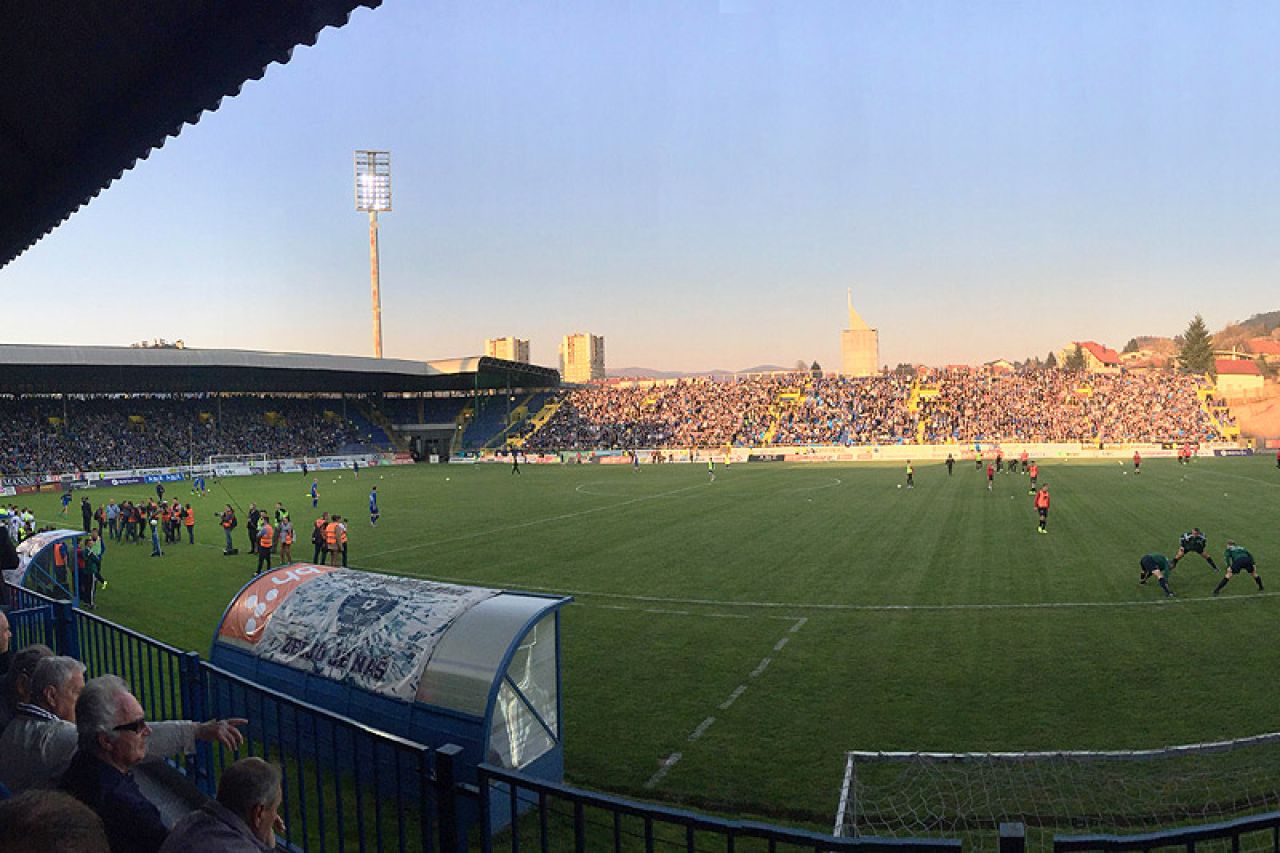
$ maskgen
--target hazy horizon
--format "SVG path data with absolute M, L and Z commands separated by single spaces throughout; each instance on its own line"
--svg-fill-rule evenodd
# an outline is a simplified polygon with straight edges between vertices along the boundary
M 189 127 L 0 272 L 12 304 L 41 320 L 9 326 L 9 342 L 117 345 L 163 337 L 197 347 L 371 355 L 367 223 L 352 202 L 352 150 L 390 149 L 395 210 L 381 217 L 384 355 L 429 360 L 479 354 L 487 337 L 529 338 L 533 363 L 555 366 L 560 336 L 582 330 L 606 337 L 606 364 L 691 372 L 802 360 L 838 368 L 847 288 L 862 319 L 880 332 L 880 363 L 971 363 L 1039 356 L 1082 338 L 1120 349 L 1131 336 L 1179 334 L 1197 312 L 1213 330 L 1273 308 L 1279 250 L 1273 237 L 1280 212 L 1280 55 L 1280 7 L 1261 3 L 1034 3 L 656 2 L 636 5 L 388 2 L 362 10 Z

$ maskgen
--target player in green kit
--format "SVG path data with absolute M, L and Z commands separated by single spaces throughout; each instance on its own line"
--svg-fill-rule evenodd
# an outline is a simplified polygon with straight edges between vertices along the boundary
M 1199 553 L 1216 573 L 1220 570 L 1212 558 L 1205 552 L 1206 544 L 1205 534 L 1197 527 L 1193 527 L 1191 531 L 1184 533 L 1180 538 L 1180 546 L 1171 563 L 1170 567 L 1171 571 L 1187 553 Z
M 1166 576 L 1172 568 L 1168 559 L 1163 554 L 1154 553 L 1144 555 L 1140 560 L 1140 585 L 1145 584 L 1150 576 L 1155 576 L 1166 597 L 1175 597 L 1169 587 Z
M 1217 596 L 1235 574 L 1248 572 L 1253 578 L 1259 591 L 1263 591 L 1263 584 L 1252 556 L 1246 549 L 1238 545 L 1233 540 L 1227 539 L 1224 560 L 1227 566 L 1224 576 L 1219 582 L 1213 591 L 1213 595 Z

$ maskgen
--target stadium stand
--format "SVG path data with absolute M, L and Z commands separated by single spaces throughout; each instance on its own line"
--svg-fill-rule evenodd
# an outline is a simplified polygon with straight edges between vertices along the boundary
M 358 427 L 335 413 L 333 400 L 260 397 L 197 397 L 72 398 L 65 401 L 47 398 L 0 400 L 0 473 L 5 475 L 187 464 L 217 455 L 262 453 L 270 456 L 321 455 L 362 447 Z
M 741 378 L 720 382 L 702 379 L 662 383 L 578 387 L 560 397 L 560 405 L 544 423 L 532 418 L 523 426 L 522 443 L 529 449 L 614 449 L 679 447 L 837 445 L 928 443 L 934 444 L 1005 441 L 1054 442 L 1202 441 L 1236 436 L 1231 412 L 1213 399 L 1200 377 L 1166 371 L 1095 374 L 1047 370 L 1013 374 L 950 372 L 920 380 L 892 375 L 866 378 L 815 377 L 810 374 Z

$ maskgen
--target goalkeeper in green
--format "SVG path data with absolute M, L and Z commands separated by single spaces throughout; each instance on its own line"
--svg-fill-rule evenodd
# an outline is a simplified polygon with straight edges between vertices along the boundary
M 1212 558 L 1205 552 L 1206 546 L 1206 536 L 1197 526 L 1191 530 L 1181 535 L 1179 549 L 1173 558 L 1170 567 L 1171 571 L 1187 553 L 1199 553 L 1216 573 L 1220 570 Z
M 1140 560 L 1140 575 L 1139 584 L 1145 584 L 1150 576 L 1155 576 L 1166 597 L 1174 597 L 1174 593 L 1169 588 L 1166 575 L 1172 568 L 1167 557 L 1161 554 L 1154 553 L 1144 555 Z
M 1217 596 L 1235 574 L 1248 572 L 1253 578 L 1259 591 L 1263 591 L 1263 584 L 1258 572 L 1252 555 L 1244 548 L 1238 545 L 1232 540 L 1228 539 L 1226 543 L 1226 549 L 1224 557 L 1227 567 L 1224 576 L 1219 582 L 1213 591 L 1213 595 Z

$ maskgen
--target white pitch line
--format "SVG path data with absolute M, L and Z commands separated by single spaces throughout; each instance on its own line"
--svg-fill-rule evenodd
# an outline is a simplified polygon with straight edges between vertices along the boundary
M 631 499 L 638 496 L 630 494 L 620 494 L 605 492 L 595 491 L 587 487 L 593 484 L 580 484 L 574 488 L 575 493 L 597 497 L 616 498 Z M 658 494 L 645 496 L 641 497 L 652 498 L 674 496 L 678 492 L 666 492 Z
M 789 637 L 784 636 L 775 644 L 774 648 L 774 652 L 778 652 L 789 642 Z
M 717 707 L 722 710 L 727 710 L 748 688 L 746 684 L 741 684 L 735 688 L 726 700 Z
M 802 487 L 783 490 L 780 494 L 785 494 L 798 493 L 821 490 L 836 487 L 842 484 L 841 478 L 832 478 L 832 481 L 821 485 L 809 487 Z
M 391 554 L 431 547 L 490 536 L 499 533 L 568 520 L 588 515 L 617 509 L 637 503 L 666 497 L 694 489 L 707 487 L 704 482 L 659 494 L 638 497 L 615 504 L 611 504 L 540 519 L 434 540 L 378 551 L 369 554 L 364 558 L 369 559 Z
M 697 740 L 715 723 L 716 719 L 713 715 L 701 722 L 688 737 L 688 741 L 693 742 Z
M 682 752 L 675 752 L 664 759 L 660 767 L 644 784 L 645 789 L 652 789 L 665 777 L 670 770 L 682 757 Z M 686 737 L 689 743 L 698 741 L 716 721 L 716 716 L 708 716 Z M 748 688 L 745 683 L 737 686 L 730 694 L 727 699 L 718 706 L 722 710 L 727 710 Z M 772 661 L 772 657 L 766 656 L 749 675 L 753 678 L 758 677 Z M 797 632 L 806 622 L 807 618 L 800 618 L 788 630 L 788 635 Z M 775 651 L 785 645 L 789 638 L 784 636 L 775 647 Z
M 670 770 L 682 757 L 682 753 L 676 751 L 666 758 L 658 769 L 644 784 L 645 789 L 652 789 L 665 777 Z
M 852 612 L 921 612 L 1045 610 L 1102 608 L 1106 609 L 1169 606 L 1174 603 L 1163 597 L 1144 600 L 1116 601 L 995 603 L 913 604 L 865 604 L 830 602 L 792 602 L 714 599 L 659 596 L 567 589 L 518 583 L 506 584 L 489 579 L 462 578 L 434 576 L 425 578 L 448 583 L 504 588 L 588 598 L 601 598 L 645 603 L 734 608 L 781 609 L 797 611 Z M 1178 597 L 1176 603 L 1246 601 L 1280 596 L 1280 591 L 1268 591 L 1230 596 Z M 353 565 L 349 568 L 381 572 L 379 567 Z M 599 604 L 589 606 L 602 607 L 607 605 Z

